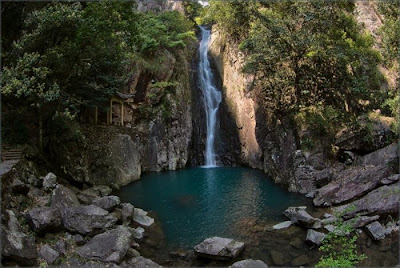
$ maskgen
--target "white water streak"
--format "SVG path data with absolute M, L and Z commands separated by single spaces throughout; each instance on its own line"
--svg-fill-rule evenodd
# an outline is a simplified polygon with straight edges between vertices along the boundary
M 218 91 L 213 81 L 213 77 L 212 72 L 208 58 L 208 50 L 210 39 L 210 30 L 207 30 L 202 27 L 200 27 L 202 35 L 199 52 L 200 50 L 199 73 L 200 87 L 204 97 L 204 105 L 206 114 L 207 134 L 205 157 L 205 163 L 206 167 L 216 167 L 216 162 L 214 150 L 215 140 L 215 132 L 218 108 L 222 98 L 221 96 L 221 92 Z

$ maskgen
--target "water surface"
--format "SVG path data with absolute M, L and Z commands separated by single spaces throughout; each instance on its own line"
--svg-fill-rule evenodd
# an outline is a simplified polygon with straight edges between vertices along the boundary
M 160 221 L 167 242 L 171 247 L 191 248 L 209 236 L 220 236 L 241 239 L 240 226 L 249 221 L 261 221 L 276 222 L 286 220 L 282 213 L 288 206 L 308 205 L 310 201 L 301 195 L 288 192 L 276 184 L 261 171 L 247 168 L 218 167 L 220 168 L 190 168 L 177 171 L 172 171 L 160 173 L 146 173 L 140 180 L 122 188 L 118 194 L 123 202 L 129 202 L 136 206 L 156 213 Z

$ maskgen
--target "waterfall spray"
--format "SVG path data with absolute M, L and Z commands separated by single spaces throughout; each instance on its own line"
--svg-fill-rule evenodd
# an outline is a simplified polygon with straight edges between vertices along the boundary
M 219 106 L 221 102 L 221 92 L 218 91 L 213 81 L 213 77 L 212 72 L 208 58 L 208 49 L 210 38 L 210 30 L 200 27 L 202 35 L 200 46 L 199 76 L 200 86 L 202 92 L 204 97 L 204 104 L 206 115 L 207 135 L 205 157 L 205 163 L 206 167 L 215 167 L 216 163 L 214 150 L 216 121 L 217 117 L 217 113 Z

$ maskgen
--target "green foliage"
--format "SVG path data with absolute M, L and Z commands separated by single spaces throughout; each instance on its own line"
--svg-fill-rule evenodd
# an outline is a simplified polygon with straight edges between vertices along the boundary
M 356 248 L 356 243 L 358 236 L 353 227 L 354 221 L 357 220 L 357 216 L 353 221 L 347 222 L 343 222 L 342 215 L 347 212 L 340 213 L 336 213 L 335 216 L 337 220 L 333 223 L 334 227 L 333 231 L 327 234 L 321 245 L 319 249 L 322 253 L 322 255 L 319 261 L 315 267 L 355 267 L 355 265 L 366 258 L 366 256 L 362 254 L 358 254 Z M 352 210 L 355 208 L 350 207 L 346 211 Z
M 382 38 L 382 45 L 381 49 L 385 64 L 389 67 L 397 64 L 398 69 L 400 30 L 399 10 L 400 6 L 398 1 L 393 1 L 390 0 L 386 1 L 378 1 L 378 8 L 381 14 L 384 16 L 383 25 L 379 30 L 379 32 Z
M 196 1 L 184 0 L 182 3 L 184 8 L 184 12 L 186 17 L 193 22 L 195 22 L 196 18 L 200 16 L 203 8 L 201 4 Z

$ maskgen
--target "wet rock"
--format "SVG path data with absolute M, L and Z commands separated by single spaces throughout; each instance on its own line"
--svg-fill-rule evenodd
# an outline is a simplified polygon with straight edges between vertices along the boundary
M 290 207 L 283 212 L 284 215 L 291 220 L 292 223 L 296 223 L 302 226 L 307 227 L 312 227 L 313 225 L 317 220 L 317 219 L 313 217 L 306 212 L 306 207 L 304 206 L 300 206 L 302 207 Z
M 307 255 L 301 255 L 301 256 L 294 258 L 291 262 L 291 266 L 296 267 L 308 264 L 309 263 L 309 259 Z
M 292 222 L 290 221 L 287 221 L 280 223 L 273 226 L 272 228 L 276 230 L 285 229 L 291 226 L 292 224 Z
M 63 209 L 61 213 L 62 215 L 63 223 L 65 228 L 72 232 L 77 232 L 84 235 L 89 234 L 93 234 L 104 231 L 106 229 L 111 227 L 115 224 L 118 219 L 111 215 L 105 210 L 99 207 L 93 205 L 89 205 L 85 206 L 82 205 L 80 206 L 71 207 Z
M 307 232 L 306 243 L 310 245 L 315 245 L 319 246 L 325 237 L 326 235 L 323 233 L 315 231 L 311 229 L 310 228 Z M 302 265 L 301 263 L 300 265 Z
M 115 196 L 105 196 L 96 199 L 91 203 L 108 211 L 109 211 L 113 210 L 116 206 L 120 204 L 120 200 L 119 197 Z
M 297 237 L 295 237 L 290 243 L 291 246 L 297 249 L 301 249 L 304 245 L 304 241 L 301 239 Z
M 67 243 L 63 240 L 58 240 L 55 245 L 55 250 L 61 254 L 64 254 L 65 255 L 67 251 Z
M 271 258 L 274 265 L 283 266 L 285 264 L 286 260 L 283 254 L 280 252 L 273 250 L 271 250 L 270 253 Z
M 263 261 L 259 260 L 247 259 L 248 260 L 244 260 L 233 263 L 231 267 L 230 265 L 231 268 L 268 268 L 268 267 Z
M 218 237 L 206 238 L 203 242 L 202 242 L 194 247 L 194 250 L 196 254 L 202 257 L 213 259 L 222 260 L 227 260 L 232 259 L 238 256 L 245 246 L 244 242 L 239 242 L 232 239 Z
M 50 172 L 44 177 L 43 182 L 43 186 L 46 191 L 54 188 L 55 186 L 56 188 L 57 180 L 57 176 L 54 174 Z
M 135 257 L 129 260 L 125 263 L 121 264 L 121 267 L 127 268 L 130 267 L 150 268 L 163 267 L 149 259 L 139 256 L 140 257 Z
M 128 203 L 122 203 L 121 206 L 122 210 L 121 211 L 122 216 L 122 220 L 124 224 L 130 224 L 130 223 L 132 220 L 134 213 L 134 206 L 132 204 Z
M 334 181 L 321 188 L 316 191 L 316 195 L 313 201 L 315 206 L 328 206 L 334 204 L 339 204 L 352 199 L 372 190 L 378 186 L 380 179 L 387 177 L 391 172 L 390 168 L 385 166 L 371 166 L 361 167 L 357 166 L 352 168 L 347 169 L 339 173 Z
M 52 232 L 56 232 L 62 229 L 62 221 L 61 214 L 58 208 L 52 207 L 41 207 L 39 208 L 35 208 L 26 213 L 25 216 L 30 227 L 36 232 L 40 234 L 45 233 Z
M 84 245 L 86 243 L 86 239 L 81 235 L 80 234 L 76 234 L 73 238 L 75 242 L 78 246 Z
M 49 245 L 45 244 L 40 249 L 39 253 L 40 257 L 44 259 L 49 265 L 53 264 L 57 258 L 58 258 L 60 254 L 55 250 L 51 247 Z
M 344 216 L 347 218 L 352 218 L 359 213 L 363 215 L 380 214 L 394 214 L 398 213 L 398 205 L 400 202 L 400 183 L 399 182 L 386 186 L 382 186 L 372 191 L 365 196 L 348 204 L 333 209 L 338 212 L 344 212 Z M 354 209 L 349 210 L 349 207 Z
M 374 222 L 365 226 L 365 229 L 366 231 L 370 236 L 372 238 L 375 240 L 381 240 L 385 238 L 385 228 L 377 221 Z
M 54 189 L 52 193 L 51 204 L 52 207 L 56 207 L 60 209 L 68 208 L 68 207 L 80 205 L 80 204 L 74 192 L 69 188 L 62 185 L 57 185 L 55 189 Z
M 29 190 L 29 186 L 25 184 L 21 181 L 19 179 L 15 179 L 12 183 L 11 185 L 11 189 L 14 195 L 15 194 L 19 194 L 24 195 L 28 193 L 30 189 Z
M 133 241 L 133 236 L 125 226 L 119 226 L 112 230 L 106 231 L 105 233 L 99 234 L 93 237 L 88 243 L 81 247 L 76 250 L 77 254 L 82 257 L 93 260 L 97 260 L 105 262 L 109 262 L 120 263 L 125 256 Z
M 154 223 L 154 219 L 146 215 L 149 213 L 139 208 L 134 208 L 134 210 L 133 221 L 134 221 L 142 225 L 146 226 L 150 226 Z
M 1 251 L 3 258 L 10 258 L 17 261 L 19 263 L 25 265 L 35 265 L 36 259 L 38 255 L 35 242 L 35 237 L 27 235 L 21 231 L 21 227 L 13 211 L 8 210 L 6 213 L 9 218 L 7 226 L 2 226 L 1 239 L 2 246 L 1 247 Z

